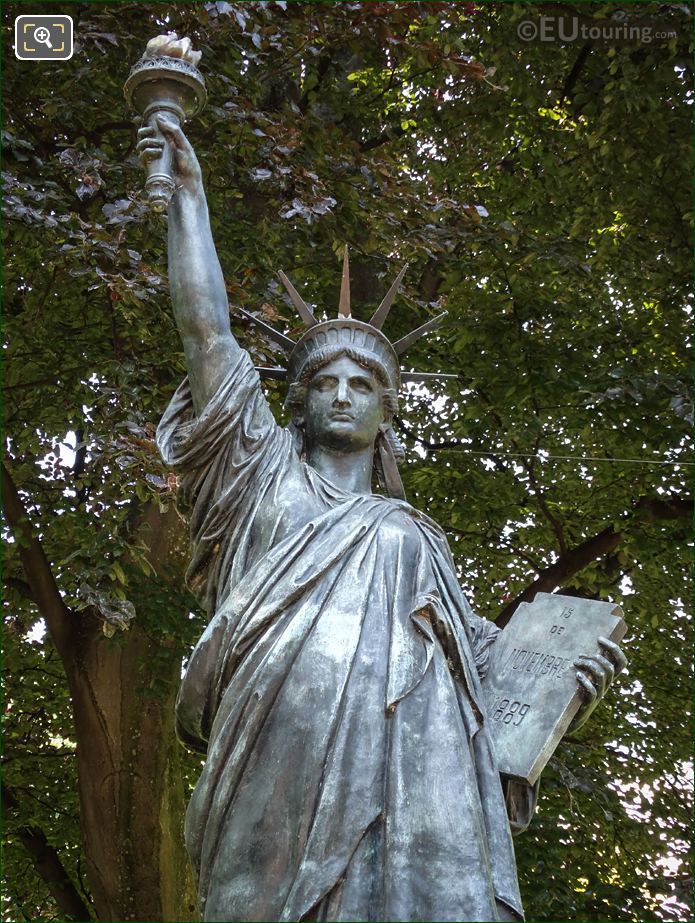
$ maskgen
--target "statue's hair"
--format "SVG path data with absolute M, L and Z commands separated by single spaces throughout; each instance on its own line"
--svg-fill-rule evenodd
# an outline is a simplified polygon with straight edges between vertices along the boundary
M 297 378 L 289 384 L 285 405 L 290 409 L 292 416 L 291 430 L 296 447 L 300 455 L 305 451 L 304 436 L 301 420 L 304 412 L 309 382 L 317 371 L 336 359 L 346 356 L 373 373 L 382 387 L 382 403 L 386 421 L 380 428 L 378 437 L 383 438 L 389 445 L 398 464 L 405 460 L 405 450 L 391 425 L 391 420 L 398 408 L 398 395 L 390 380 L 387 371 L 374 355 L 350 345 L 337 344 L 314 351 L 299 371 Z M 378 453 L 375 447 L 375 460 L 379 470 Z
M 391 448 L 397 464 L 401 464 L 405 459 L 405 448 L 398 438 L 390 422 L 383 426 L 382 432 L 383 436 Z

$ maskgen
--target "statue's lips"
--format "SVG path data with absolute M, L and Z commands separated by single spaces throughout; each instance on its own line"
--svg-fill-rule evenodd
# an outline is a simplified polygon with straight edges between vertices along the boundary
M 349 413 L 341 412 L 336 412 L 331 414 L 330 418 L 332 421 L 345 422 L 350 422 L 354 421 L 355 417 Z

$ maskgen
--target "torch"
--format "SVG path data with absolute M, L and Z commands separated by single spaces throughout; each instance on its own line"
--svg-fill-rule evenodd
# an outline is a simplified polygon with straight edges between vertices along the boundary
M 192 50 L 189 38 L 179 39 L 177 33 L 169 33 L 150 40 L 142 57 L 132 69 L 124 85 L 124 93 L 128 104 L 141 114 L 144 124 L 152 126 L 161 138 L 156 119 L 159 114 L 165 114 L 172 118 L 180 125 L 202 109 L 207 95 L 203 77 L 196 66 L 201 58 L 201 52 Z M 165 212 L 176 186 L 171 174 L 171 153 L 169 145 L 165 143 L 161 158 L 148 162 L 145 189 L 153 210 L 157 212 Z

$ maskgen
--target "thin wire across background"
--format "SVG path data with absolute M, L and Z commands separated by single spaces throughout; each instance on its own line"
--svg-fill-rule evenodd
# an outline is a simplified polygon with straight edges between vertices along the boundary
M 677 466 L 693 466 L 695 462 L 690 461 L 655 459 L 610 457 L 559 455 L 544 452 L 530 453 L 522 453 L 491 450 L 486 451 L 470 449 L 463 445 L 457 446 L 446 444 L 439 446 L 433 444 L 422 442 L 418 440 L 418 444 L 428 452 L 455 452 L 488 457 L 505 457 L 534 458 L 540 461 L 553 460 L 569 460 L 581 462 L 595 462 L 631 464 Z

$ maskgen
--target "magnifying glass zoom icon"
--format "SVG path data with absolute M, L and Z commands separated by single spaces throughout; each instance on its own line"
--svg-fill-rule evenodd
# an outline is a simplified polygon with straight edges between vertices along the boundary
M 46 45 L 50 50 L 53 47 L 50 40 L 50 31 L 45 27 L 40 26 L 35 29 L 34 34 L 34 39 L 37 43 L 41 43 Z

